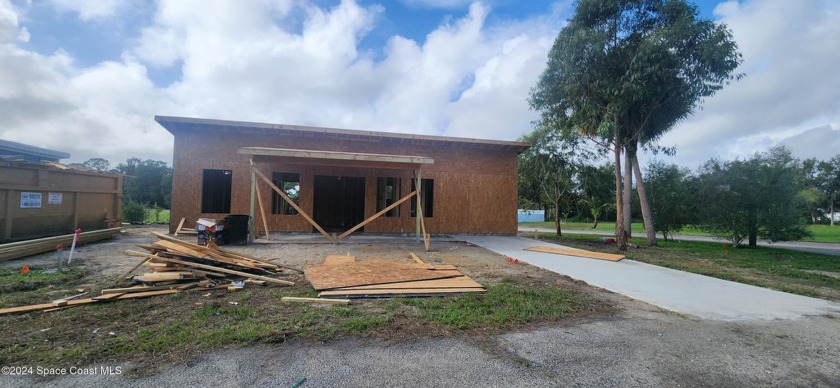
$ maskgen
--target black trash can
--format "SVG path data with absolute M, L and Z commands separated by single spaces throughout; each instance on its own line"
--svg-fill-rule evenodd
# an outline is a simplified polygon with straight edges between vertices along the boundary
M 250 216 L 248 215 L 228 215 L 225 219 L 224 236 L 225 234 L 225 243 L 233 245 L 244 245 L 248 243 Z

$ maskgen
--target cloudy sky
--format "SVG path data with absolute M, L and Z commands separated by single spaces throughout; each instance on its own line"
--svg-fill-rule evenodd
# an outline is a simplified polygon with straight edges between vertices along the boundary
M 573 10 L 573 1 L 461 0 L 238 0 L 0 0 L 0 138 L 70 152 L 74 162 L 102 156 L 115 164 L 132 156 L 171 162 L 173 137 L 153 121 L 154 114 L 512 140 L 529 131 L 536 114 L 528 109 L 526 96 L 544 67 L 551 43 Z M 677 147 L 677 156 L 665 159 L 693 168 L 712 157 L 733 158 L 785 143 L 800 157 L 828 158 L 840 151 L 840 2 L 833 0 L 698 1 L 702 16 L 729 24 L 746 60 L 740 70 L 748 76 L 705 102 L 702 110 L 670 132 L 660 143 Z

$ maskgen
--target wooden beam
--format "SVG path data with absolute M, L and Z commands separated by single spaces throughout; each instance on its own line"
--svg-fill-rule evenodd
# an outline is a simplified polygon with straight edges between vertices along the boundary
M 250 159 L 251 172 L 250 181 L 250 193 L 249 216 L 249 233 L 248 242 L 251 242 L 256 239 L 256 234 L 255 221 L 255 196 L 257 180 L 256 180 L 254 163 L 253 156 Z
M 287 281 L 259 275 L 217 267 L 169 258 L 160 258 L 156 260 L 165 261 L 186 266 L 209 270 L 209 271 L 218 272 L 240 276 L 253 279 L 264 280 L 268 282 L 283 285 L 294 285 L 294 282 Z
M 56 306 L 52 303 L 47 303 L 41 304 L 23 306 L 0 309 L 0 315 L 15 313 L 36 311 L 50 309 Z M 162 295 L 178 293 L 181 290 L 160 290 L 162 291 L 157 291 L 123 294 L 117 297 L 111 299 L 111 300 L 116 299 L 118 300 L 140 298 L 144 297 Z M 92 298 L 85 298 L 87 299 L 72 300 L 67 302 L 67 307 L 71 306 L 88 304 L 100 302 L 100 300 Z
M 420 264 L 427 264 L 422 260 L 417 256 L 417 255 L 412 252 L 409 252 L 409 257 L 417 263 Z
M 147 257 L 129 270 L 124 274 L 118 278 L 120 280 L 128 278 L 140 267 L 152 258 L 152 256 L 151 255 L 147 255 Z
M 421 203 L 420 191 L 418 189 L 417 194 L 417 204 L 416 215 L 420 222 L 421 230 L 420 230 L 422 234 L 425 250 L 427 253 L 430 249 L 430 235 L 426 231 L 424 220 L 424 215 Z
M 300 302 L 313 303 L 336 304 L 341 304 L 345 305 L 350 303 L 350 300 L 346 299 L 328 299 L 318 298 L 296 297 L 282 297 L 280 301 L 287 302 Z
M 344 152 L 312 150 L 285 149 L 258 147 L 244 147 L 237 150 L 237 154 L 268 156 L 318 159 L 342 160 L 367 161 L 389 163 L 420 164 L 434 164 L 434 158 L 419 156 L 396 155 Z
M 256 195 L 258 202 L 261 218 L 265 232 L 265 236 L 266 240 L 270 240 L 270 235 L 265 212 L 264 209 L 263 202 L 261 198 L 260 189 L 258 182 L 255 182 L 256 190 Z
M 335 241 L 332 236 L 328 233 L 304 211 L 281 190 L 268 179 L 264 174 L 254 167 L 252 167 L 252 171 L 256 174 L 262 179 L 291 206 L 308 222 L 316 228 L 319 232 L 330 240 Z
M 347 231 L 341 234 L 336 240 L 340 240 L 350 234 L 363 227 L 367 224 L 391 210 L 402 204 L 416 194 L 416 191 L 407 195 L 398 201 L 389 206 L 375 214 L 370 217 Z
M 183 226 L 184 222 L 185 224 L 185 219 L 186 218 L 182 217 L 174 233 L 174 236 L 178 236 L 178 234 Z

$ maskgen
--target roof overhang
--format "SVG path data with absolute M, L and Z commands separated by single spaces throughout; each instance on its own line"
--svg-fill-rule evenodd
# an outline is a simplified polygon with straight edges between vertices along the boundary
M 282 124 L 275 124 L 182 117 L 157 115 L 154 120 L 175 136 L 180 132 L 199 131 L 205 134 L 207 130 L 218 131 L 227 131 L 242 134 L 313 137 L 318 138 L 343 140 L 356 140 L 378 142 L 386 144 L 407 144 L 421 146 L 432 146 L 457 148 L 471 148 L 483 150 L 512 151 L 518 154 L 530 148 L 530 144 L 525 142 L 508 141 L 439 136 L 342 129 Z
M 238 154 L 261 156 L 269 156 L 298 158 L 317 159 L 372 162 L 391 163 L 397 163 L 417 165 L 434 163 L 434 159 L 429 157 L 419 156 L 397 155 L 363 153 L 294 149 L 288 149 L 257 147 L 242 147 L 237 150 Z

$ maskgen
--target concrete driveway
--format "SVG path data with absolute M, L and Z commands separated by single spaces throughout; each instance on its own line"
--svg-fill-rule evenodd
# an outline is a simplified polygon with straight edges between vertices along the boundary
M 549 270 L 676 312 L 713 320 L 729 321 L 763 319 L 790 319 L 812 315 L 840 315 L 840 304 L 819 299 L 806 297 L 657 266 L 626 259 L 616 262 L 529 251 L 524 249 L 535 246 L 558 245 L 521 237 L 457 235 L 455 237 L 498 253 Z

